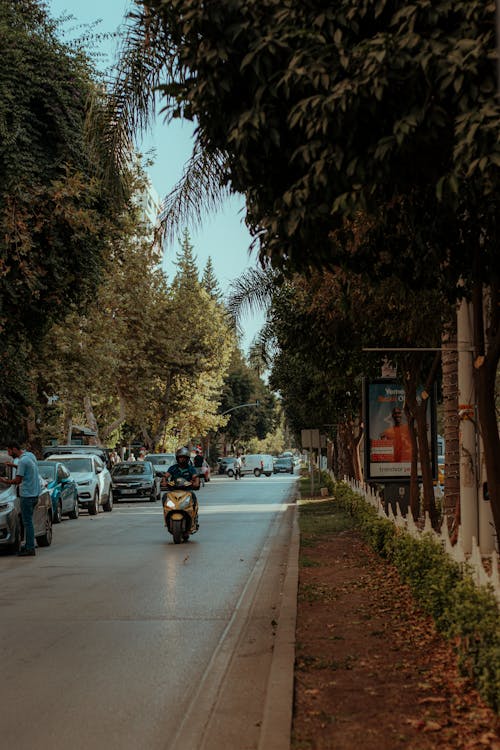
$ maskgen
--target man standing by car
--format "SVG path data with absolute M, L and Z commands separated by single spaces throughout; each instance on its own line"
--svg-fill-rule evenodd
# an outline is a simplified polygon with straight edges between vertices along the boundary
M 41 486 L 37 460 L 34 454 L 21 448 L 19 443 L 13 441 L 7 444 L 7 451 L 11 458 L 17 459 L 17 464 L 9 461 L 6 465 L 16 468 L 16 476 L 12 479 L 3 479 L 4 484 L 20 485 L 20 496 L 21 512 L 25 533 L 25 546 L 18 552 L 18 556 L 35 556 L 35 539 L 33 517 L 34 508 L 38 502 Z

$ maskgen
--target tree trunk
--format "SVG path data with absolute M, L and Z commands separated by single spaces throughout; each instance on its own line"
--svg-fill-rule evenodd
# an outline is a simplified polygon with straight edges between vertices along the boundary
M 125 421 L 126 417 L 126 406 L 125 401 L 120 391 L 118 391 L 119 397 L 119 406 L 120 410 L 119 415 L 110 425 L 103 429 L 102 434 L 102 440 L 104 441 Z
M 95 437 L 91 437 L 89 440 L 89 445 L 99 445 L 99 430 L 97 422 L 94 413 L 91 400 L 90 395 L 86 394 L 84 397 L 84 408 L 86 416 L 87 423 L 90 429 L 96 433 Z
M 419 358 L 411 357 L 408 373 L 405 378 L 405 394 L 411 413 L 415 420 L 418 445 L 418 454 L 422 475 L 423 497 L 423 510 L 428 512 L 433 526 L 438 524 L 438 514 L 435 501 L 432 471 L 431 450 L 428 434 L 428 421 L 430 416 L 428 412 L 429 394 L 434 383 L 441 356 L 437 353 L 424 384 L 420 402 L 417 398 L 417 379 L 421 370 Z
M 497 548 L 500 538 L 500 440 L 495 408 L 495 382 L 500 353 L 500 290 L 495 283 L 489 288 L 490 302 L 486 327 L 484 319 L 483 288 L 480 282 L 475 285 L 473 293 L 474 327 L 474 344 L 475 352 L 474 373 L 479 422 L 484 446 L 484 455 L 488 485 L 489 496 L 496 534 Z
M 339 467 L 339 476 L 341 477 L 346 476 L 351 478 L 354 477 L 354 467 L 352 457 L 352 452 L 349 448 L 349 433 L 350 431 L 345 422 L 338 424 L 337 443 Z
M 420 502 L 418 476 L 418 444 L 414 416 L 407 402 L 404 408 L 406 414 L 410 437 L 412 453 L 410 477 L 410 497 L 409 499 L 410 511 L 415 522 L 418 520 L 420 512 Z

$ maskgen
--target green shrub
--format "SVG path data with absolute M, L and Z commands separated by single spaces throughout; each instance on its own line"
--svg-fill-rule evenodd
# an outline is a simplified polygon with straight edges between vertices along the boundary
M 486 588 L 476 586 L 467 567 L 463 568 L 453 561 L 430 534 L 417 539 L 397 528 L 392 522 L 379 517 L 375 509 L 344 483 L 336 483 L 333 494 L 335 498 L 350 515 L 366 541 L 379 553 L 395 565 L 403 581 L 408 584 L 416 601 L 422 609 L 434 619 L 438 631 L 456 644 L 460 667 L 463 673 L 471 677 L 481 695 L 500 714 L 500 612 L 493 592 Z

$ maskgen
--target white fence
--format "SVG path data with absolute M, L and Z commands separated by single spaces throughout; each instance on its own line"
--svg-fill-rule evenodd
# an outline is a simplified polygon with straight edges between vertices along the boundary
M 388 513 L 386 513 L 383 502 L 378 494 L 368 486 L 351 479 L 344 478 L 344 482 L 349 485 L 352 490 L 361 496 L 376 509 L 380 517 L 391 521 L 397 526 L 416 538 L 420 537 L 424 534 L 429 534 L 444 547 L 450 558 L 462 565 L 467 565 L 476 584 L 482 586 L 490 586 L 499 604 L 500 604 L 500 581 L 497 552 L 493 551 L 490 557 L 491 574 L 485 570 L 480 550 L 474 537 L 472 541 L 472 551 L 470 555 L 465 554 L 462 542 L 461 529 L 459 529 L 457 542 L 453 545 L 450 540 L 447 523 L 445 518 L 439 533 L 435 531 L 432 527 L 428 513 L 426 513 L 424 526 L 421 530 L 416 524 L 410 511 L 405 518 L 401 512 L 399 504 L 396 504 L 396 516 L 393 511 L 391 504 L 388 504 Z

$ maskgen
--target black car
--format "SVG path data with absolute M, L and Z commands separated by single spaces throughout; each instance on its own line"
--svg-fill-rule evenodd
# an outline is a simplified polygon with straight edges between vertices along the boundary
M 273 470 L 274 474 L 279 473 L 294 473 L 294 465 L 292 457 L 278 457 L 274 463 Z
M 134 498 L 147 499 L 154 503 L 158 498 L 160 493 L 159 479 L 156 476 L 153 466 L 149 461 L 135 461 L 133 462 L 122 462 L 117 464 L 112 468 L 111 475 L 114 501 L 127 500 Z

